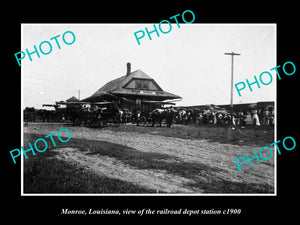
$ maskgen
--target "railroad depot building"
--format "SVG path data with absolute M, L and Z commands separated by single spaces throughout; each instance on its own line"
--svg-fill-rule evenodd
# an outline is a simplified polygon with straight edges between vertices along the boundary
M 82 102 L 97 102 L 108 101 L 113 102 L 115 107 L 124 108 L 132 110 L 136 109 L 144 111 L 148 111 L 166 104 L 165 100 L 181 100 L 180 96 L 164 91 L 157 83 L 155 80 L 141 70 L 137 70 L 131 73 L 131 64 L 127 62 L 127 71 L 126 75 L 122 76 L 107 83 L 93 94 L 89 97 L 82 100 Z M 167 103 L 170 104 L 175 104 L 173 103 Z

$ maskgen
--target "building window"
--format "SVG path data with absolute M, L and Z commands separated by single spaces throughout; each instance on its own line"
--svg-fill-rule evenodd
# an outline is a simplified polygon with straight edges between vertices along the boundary
M 137 79 L 133 79 L 122 88 L 129 89 L 141 90 L 150 91 L 161 91 L 161 89 L 155 84 L 153 80 Z
M 149 81 L 145 80 L 135 80 L 135 88 L 138 89 L 144 89 L 149 90 Z

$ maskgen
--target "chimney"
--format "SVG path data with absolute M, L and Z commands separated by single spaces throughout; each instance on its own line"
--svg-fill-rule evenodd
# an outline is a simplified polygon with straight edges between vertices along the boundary
M 131 63 L 127 63 L 127 72 L 126 76 L 128 76 L 131 72 Z

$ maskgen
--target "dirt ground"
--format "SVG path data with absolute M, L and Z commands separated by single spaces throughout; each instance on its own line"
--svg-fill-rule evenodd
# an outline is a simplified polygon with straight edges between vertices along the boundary
M 77 167 L 82 168 L 86 171 L 90 171 L 100 176 L 116 179 L 153 190 L 157 193 L 267 193 L 274 193 L 274 157 L 268 161 L 261 160 L 260 164 L 253 160 L 253 168 L 247 163 L 240 167 L 243 171 L 239 172 L 235 163 L 235 159 L 244 155 L 254 156 L 254 149 L 258 152 L 260 148 L 267 145 L 256 146 L 258 144 L 249 145 L 221 143 L 203 139 L 173 137 L 169 135 L 162 135 L 165 128 L 157 128 L 141 127 L 142 132 L 132 125 L 122 125 L 122 129 L 115 128 L 93 129 L 85 127 L 66 127 L 62 124 L 30 124 L 24 128 L 24 134 L 38 134 L 47 135 L 57 131 L 62 128 L 67 128 L 71 134 L 71 141 L 73 138 L 75 143 L 61 147 L 59 142 L 51 151 L 56 153 L 52 158 L 62 160 Z M 120 154 L 111 149 L 96 150 L 104 147 L 103 143 L 113 143 L 125 149 Z M 188 126 L 180 125 L 175 125 L 171 129 L 183 130 Z M 63 131 L 60 136 L 68 136 Z M 125 159 L 122 154 L 130 154 Z M 88 142 L 94 142 L 88 148 Z M 48 139 L 48 144 L 52 142 Z

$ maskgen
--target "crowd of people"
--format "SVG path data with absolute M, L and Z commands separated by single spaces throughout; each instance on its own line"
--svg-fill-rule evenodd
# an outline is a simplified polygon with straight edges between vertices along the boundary
M 255 125 L 256 126 L 269 126 L 274 125 L 275 121 L 275 113 L 273 108 L 265 109 L 254 109 L 242 110 L 235 112 L 229 112 L 224 109 L 222 110 L 213 108 L 204 110 L 195 109 L 175 108 L 171 107 L 164 110 L 172 111 L 172 117 L 173 123 L 182 124 L 201 124 L 222 125 L 245 126 Z M 130 110 L 126 110 L 122 109 L 120 115 L 121 123 L 126 123 L 131 122 L 136 123 L 140 117 L 146 114 L 137 110 L 132 112 Z
M 194 108 L 172 107 L 162 108 L 162 112 L 158 113 L 154 110 L 149 112 L 144 112 L 140 110 L 121 109 L 117 109 L 120 124 L 146 122 L 151 121 L 151 119 L 160 120 L 164 123 L 163 120 L 171 120 L 170 124 L 174 123 L 177 124 L 187 124 L 222 125 L 245 126 L 249 126 L 253 125 L 258 126 L 272 126 L 275 122 L 275 116 L 274 107 L 260 108 L 246 108 L 242 110 L 235 111 L 218 108 L 213 108 L 213 107 L 204 109 Z M 26 108 L 24 111 L 24 122 L 35 122 L 36 118 L 37 117 L 44 122 L 50 122 L 49 117 L 52 120 L 58 120 L 63 122 L 70 117 L 74 117 L 70 112 L 66 114 L 37 110 Z M 85 115 L 82 111 L 75 112 L 81 115 L 81 117 Z M 92 116 L 92 108 L 87 111 L 89 111 L 88 115 Z M 116 117 L 114 113 L 113 115 L 114 119 Z M 86 111 L 87 109 L 82 110 Z
M 177 123 L 188 124 L 188 123 L 205 124 L 231 125 L 238 126 L 247 126 L 251 125 L 262 126 L 260 125 L 267 126 L 274 125 L 275 121 L 275 114 L 274 109 L 255 109 L 243 111 L 235 112 L 228 112 L 225 110 L 216 110 L 214 109 L 204 110 L 196 113 L 192 110 L 179 109 L 178 114 L 175 119 Z

